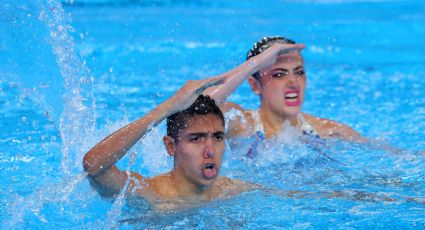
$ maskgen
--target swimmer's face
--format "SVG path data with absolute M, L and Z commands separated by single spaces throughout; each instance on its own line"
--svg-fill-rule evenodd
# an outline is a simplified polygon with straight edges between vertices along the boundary
M 299 52 L 294 51 L 280 56 L 274 64 L 267 68 L 260 70 L 260 79 L 258 80 L 251 78 L 249 82 L 255 93 L 260 94 L 262 106 L 265 106 L 269 110 L 281 116 L 294 116 L 300 112 L 304 98 L 306 83 L 306 75 L 304 67 L 304 60 Z
M 175 160 L 174 170 L 181 176 L 185 178 L 188 182 L 200 187 L 208 187 L 212 185 L 217 177 L 220 169 L 224 150 L 224 128 L 222 120 L 217 115 L 211 114 L 205 115 L 197 115 L 189 119 L 186 124 L 186 128 L 178 133 L 179 140 L 177 142 L 173 142 L 173 148 Z

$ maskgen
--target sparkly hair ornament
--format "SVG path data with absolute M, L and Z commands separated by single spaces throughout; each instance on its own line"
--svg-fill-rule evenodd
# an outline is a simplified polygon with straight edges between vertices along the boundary
M 269 37 L 264 37 L 260 40 L 255 43 L 254 44 L 254 45 L 248 52 L 246 56 L 246 60 L 247 60 L 261 53 L 275 43 L 290 44 L 296 44 L 296 42 L 290 39 L 280 36 L 267 36 Z

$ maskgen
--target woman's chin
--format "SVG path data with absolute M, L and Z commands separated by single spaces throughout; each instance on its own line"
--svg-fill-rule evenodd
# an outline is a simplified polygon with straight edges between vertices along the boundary
M 293 106 L 285 108 L 284 112 L 284 116 L 287 117 L 293 117 L 298 115 L 301 111 L 301 107 L 299 106 Z

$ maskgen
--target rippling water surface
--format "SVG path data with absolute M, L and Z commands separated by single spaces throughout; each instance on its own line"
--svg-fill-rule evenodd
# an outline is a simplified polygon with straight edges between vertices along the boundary
M 425 26 L 425 4 L 421 1 L 174 1 L 103 1 L 77 0 L 60 2 L 52 0 L 20 1 L 0 0 L 0 122 L 0 221 L 2 228 L 224 228 L 412 228 L 425 226 L 425 189 L 424 185 L 425 157 L 417 152 L 425 148 Z M 91 188 L 82 171 L 81 160 L 85 152 L 109 133 L 141 116 L 167 98 L 186 81 L 219 74 L 243 62 L 246 52 L 256 40 L 267 35 L 284 35 L 308 46 L 303 52 L 306 63 L 308 82 L 304 111 L 348 124 L 370 139 L 405 150 L 399 155 L 378 148 L 339 141 L 326 141 L 304 145 L 296 141 L 265 145 L 256 160 L 246 160 L 243 147 L 227 148 L 222 175 L 262 184 L 270 190 L 252 191 L 231 199 L 211 202 L 200 207 L 176 213 L 156 213 L 141 202 L 136 209 L 127 205 L 122 199 L 111 201 L 101 199 Z M 151 176 L 170 170 L 172 162 L 166 157 L 165 149 L 157 141 L 164 134 L 164 124 L 159 124 L 134 149 L 137 158 L 131 164 L 128 155 L 118 165 Z M 229 99 L 248 108 L 256 108 L 258 100 L 245 83 Z M 290 190 L 305 191 L 303 196 L 289 197 L 279 192 Z M 248 139 L 234 141 L 247 145 Z

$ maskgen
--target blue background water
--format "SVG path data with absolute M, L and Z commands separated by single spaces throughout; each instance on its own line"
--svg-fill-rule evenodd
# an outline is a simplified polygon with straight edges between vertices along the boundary
M 424 158 L 414 151 L 424 149 L 425 109 L 425 4 L 421 1 L 145 1 L 67 1 L 62 5 L 56 1 L 16 1 L 0 0 L 0 7 L 0 143 L 0 185 L 0 217 L 3 228 L 36 228 L 59 227 L 74 228 L 131 227 L 175 228 L 198 227 L 268 228 L 277 227 L 302 228 L 374 228 L 395 227 L 404 228 L 423 227 L 425 223 L 425 205 L 403 201 L 406 196 L 425 197 L 424 180 Z M 165 215 L 127 212 L 120 198 L 113 203 L 100 199 L 82 175 L 81 158 L 88 149 L 110 132 L 141 116 L 168 97 L 186 81 L 219 74 L 243 62 L 246 52 L 256 40 L 267 35 L 283 35 L 307 45 L 304 54 L 308 77 L 307 95 L 303 111 L 348 124 L 367 137 L 410 151 L 397 155 L 363 146 L 340 142 L 329 142 L 321 152 L 305 146 L 279 146 L 270 150 L 255 163 L 238 161 L 242 152 L 226 150 L 223 175 L 254 181 L 270 187 L 311 191 L 353 190 L 371 192 L 396 198 L 400 202 L 392 203 L 345 199 L 284 198 L 262 192 L 251 192 L 230 200 L 213 202 L 203 207 L 177 214 Z M 164 150 L 156 140 L 163 134 L 163 125 L 155 129 L 135 149 L 137 157 L 134 164 L 127 158 L 120 162 L 120 166 L 152 175 L 169 170 L 171 162 L 166 159 Z M 259 103 L 245 83 L 230 99 L 248 108 L 255 108 Z M 119 223 L 128 218 L 138 219 L 133 223 Z

